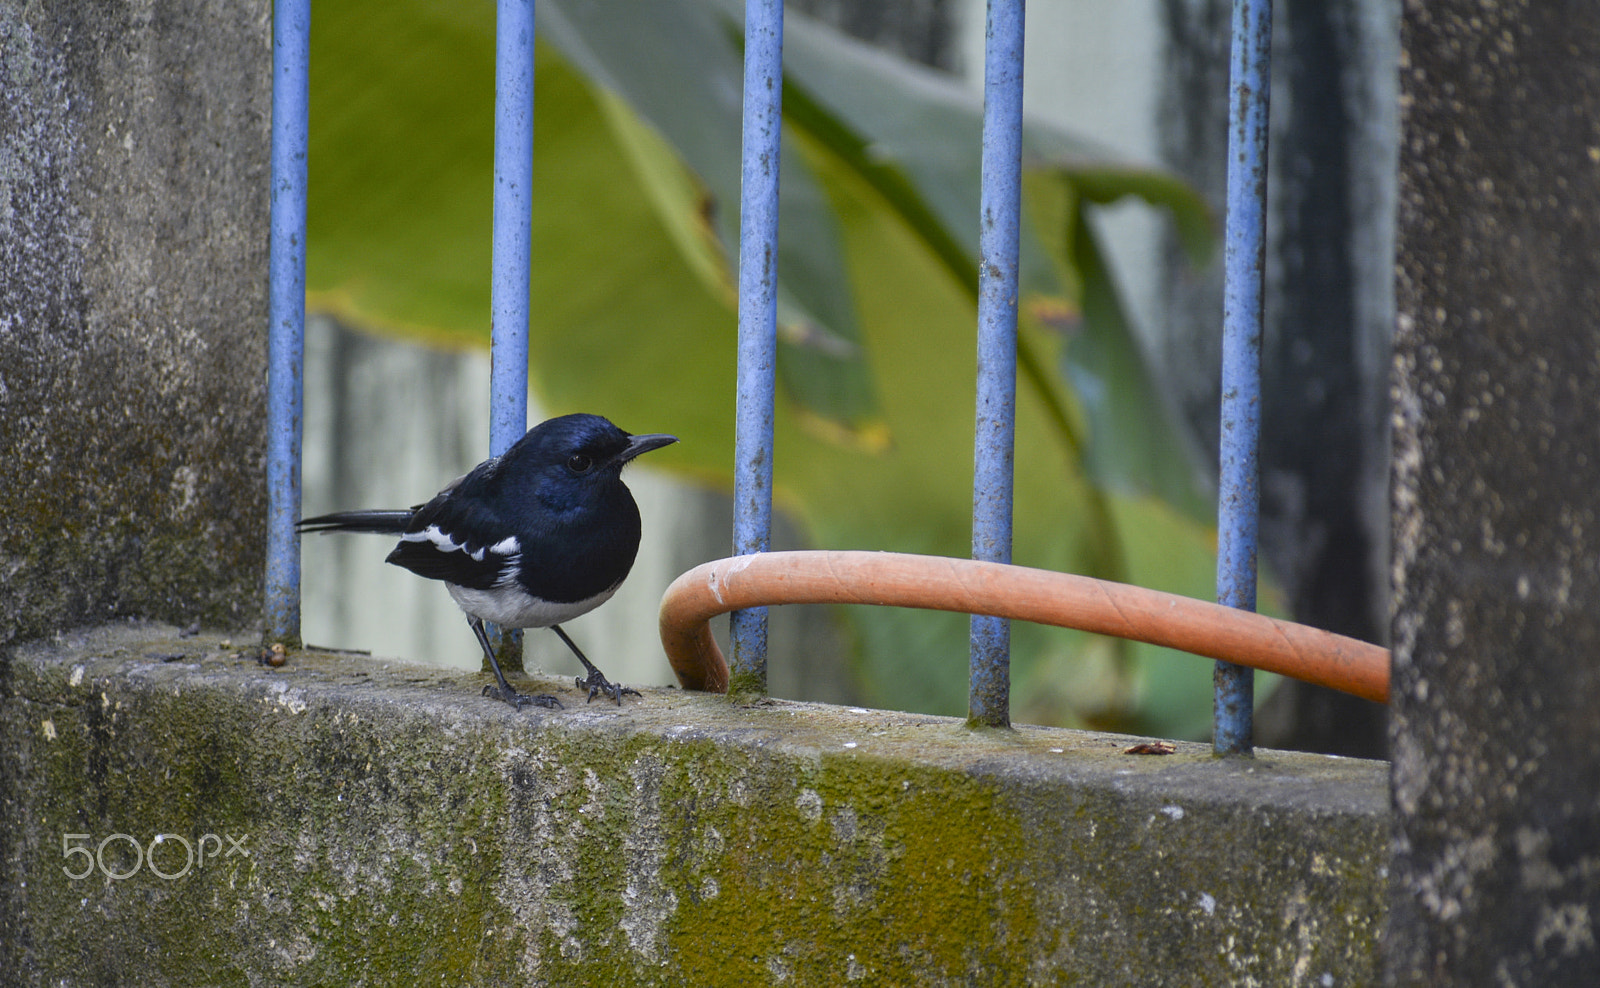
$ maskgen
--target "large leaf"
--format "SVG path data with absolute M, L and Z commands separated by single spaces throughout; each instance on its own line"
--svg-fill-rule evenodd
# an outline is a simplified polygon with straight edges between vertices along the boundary
M 1205 518 L 1205 503 L 1196 490 L 1186 444 L 1157 388 L 1081 209 L 1084 202 L 1105 204 L 1130 195 L 1167 210 L 1196 263 L 1204 263 L 1215 235 L 1206 203 L 1188 185 L 1160 170 L 1117 162 L 1112 156 L 1053 127 L 1031 121 L 1025 129 L 1024 151 L 1032 200 L 1061 201 L 1066 209 L 1033 209 L 1046 240 L 1042 246 L 1030 226 L 1023 230 L 1020 276 L 1024 313 L 1037 318 L 1080 312 L 1084 330 L 1065 351 L 1065 368 L 1089 417 L 1086 438 L 1038 343 L 1025 337 L 1018 344 L 1023 379 L 1046 403 L 1062 437 L 1101 486 L 1165 497 L 1197 517 Z M 927 241 L 954 278 L 976 290 L 981 103 L 974 91 L 949 76 L 923 68 L 800 19 L 786 30 L 790 120 L 867 179 L 891 207 Z M 1039 195 L 1047 178 L 1060 195 Z M 731 12 L 730 0 L 712 0 Z M 1119 577 L 1114 567 L 1101 575 Z
M 967 554 L 970 522 L 977 149 L 975 104 L 945 81 L 858 49 L 790 17 L 789 148 L 784 159 L 783 282 L 787 400 L 778 409 L 775 493 L 819 545 Z M 673 431 L 686 441 L 658 454 L 659 463 L 724 483 L 732 456 L 733 338 L 730 216 L 737 212 L 737 40 L 700 0 L 543 2 L 539 23 L 563 49 L 538 48 L 531 371 L 546 408 L 601 410 L 632 430 Z M 310 302 L 364 326 L 438 343 L 483 345 L 487 337 L 493 43 L 490 5 L 397 0 L 321 0 L 315 8 L 311 226 L 308 239 Z M 1017 562 L 1102 575 L 1203 596 L 1210 592 L 1210 532 L 1148 494 L 1160 485 L 1120 484 L 1093 454 L 1104 443 L 1159 449 L 1162 438 L 1115 432 L 1150 393 L 1125 324 L 1098 319 L 1093 284 L 1103 276 L 1061 218 L 1081 214 L 1076 199 L 1169 195 L 1144 172 L 1064 152 L 1046 140 L 1029 158 L 1075 194 L 1041 226 L 1046 239 L 1029 244 L 1028 289 L 1054 313 L 1084 311 L 1109 354 L 1082 361 L 1117 395 L 1079 394 L 1054 368 L 1085 348 L 1035 324 L 1024 329 L 1024 385 L 1018 401 Z M 1019 717 L 1134 727 L 1156 711 L 1171 732 L 1198 730 L 1209 702 L 1207 664 L 1141 646 L 1109 645 L 1055 629 L 1018 626 L 1013 633 Z M 887 705 L 957 714 L 965 708 L 965 620 L 956 616 L 864 610 L 851 616 L 869 696 Z M 1136 428 L 1161 428 L 1148 414 Z
M 1154 494 L 1195 519 L 1208 522 L 1214 517 L 1214 501 L 1200 489 L 1197 454 L 1182 431 L 1173 427 L 1173 409 L 1157 386 L 1119 294 L 1090 218 L 1094 202 L 1082 193 L 1077 178 L 1058 172 L 1031 173 L 1026 181 L 1036 227 L 1056 234 L 1046 241 L 1064 279 L 1076 281 L 1081 317 L 1062 326 L 1067 342 L 1060 361 L 1061 371 L 1086 410 L 1088 439 L 1081 446 L 1087 469 L 1101 486 L 1127 494 Z
M 307 260 L 309 303 L 336 312 L 354 324 L 397 331 L 438 343 L 479 345 L 487 331 L 493 75 L 493 9 L 489 4 L 367 3 L 326 2 L 315 5 L 312 37 Z
M 540 28 L 590 80 L 609 95 L 607 120 L 618 133 L 672 229 L 682 228 L 687 220 L 707 227 L 720 242 L 724 259 L 738 254 L 743 61 L 713 9 L 698 0 L 653 0 L 648 4 L 620 2 L 547 3 L 541 7 Z M 841 428 L 837 434 L 880 436 L 871 376 L 867 369 L 839 248 L 837 226 L 804 162 L 786 148 L 780 161 L 780 237 L 778 259 L 779 374 L 789 394 L 802 409 Z M 650 177 L 656 170 L 673 167 L 651 153 L 650 139 L 636 132 L 641 120 L 659 133 L 703 184 L 704 192 L 692 195 L 679 183 L 659 183 Z M 698 264 L 694 269 L 704 277 L 711 273 Z M 718 273 L 713 280 L 719 288 L 726 278 Z

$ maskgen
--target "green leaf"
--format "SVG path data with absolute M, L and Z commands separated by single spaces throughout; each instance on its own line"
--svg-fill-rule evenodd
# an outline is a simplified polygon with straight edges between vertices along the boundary
M 1090 414 L 1090 439 L 1084 454 L 1100 483 L 1125 492 L 1153 493 L 1196 520 L 1210 522 L 1215 506 L 1197 484 L 1196 451 L 1173 423 L 1173 410 L 1156 386 L 1120 299 L 1096 235 L 1080 203 L 1069 229 L 1071 256 L 1082 281 L 1083 329 L 1070 338 L 1061 365 Z
M 479 344 L 487 331 L 492 119 L 492 9 L 487 5 L 329 3 L 315 5 L 312 35 L 307 258 L 308 297 L 312 305 L 363 326 L 385 329 L 447 345 Z
M 1198 268 L 1211 263 L 1218 241 L 1216 217 L 1198 191 L 1172 173 L 1136 165 L 1110 165 L 1103 159 L 1098 162 L 1085 161 L 1079 154 L 1066 150 L 1072 144 L 1061 135 L 1041 128 L 1037 133 L 1041 146 L 1057 149 L 1044 167 L 1069 181 L 1082 201 L 1104 206 L 1132 196 L 1166 211 L 1191 264 Z
M 1024 230 L 1021 275 L 1025 312 L 1040 320 L 1083 324 L 1066 349 L 1064 368 L 1077 393 L 1067 396 L 1036 343 L 1024 336 L 1018 350 L 1024 381 L 1043 397 L 1064 443 L 1084 460 L 1096 482 L 1111 489 L 1158 492 L 1203 519 L 1207 503 L 1196 487 L 1190 451 L 1154 381 L 1088 225 L 1081 221 L 1083 202 L 1107 203 L 1131 195 L 1169 211 L 1196 261 L 1203 261 L 1214 237 L 1210 214 L 1200 196 L 1177 178 L 1151 168 L 1118 164 L 1083 141 L 1033 122 L 1025 130 L 1030 199 L 1039 199 L 1044 177 L 1052 178 L 1066 206 L 1041 224 L 1046 240 L 1064 236 L 1054 269 L 1030 228 Z M 980 181 L 981 105 L 973 91 L 951 79 L 800 20 L 786 29 L 786 116 L 819 146 L 859 173 L 927 244 L 954 278 L 976 295 L 978 190 Z M 1102 546 L 1099 555 L 1108 568 L 1102 575 L 1118 577 L 1114 547 Z M 1078 422 L 1078 403 L 1088 411 L 1088 437 Z
M 714 10 L 697 0 L 655 0 L 643 5 L 622 0 L 594 0 L 582 3 L 546 3 L 541 9 L 540 29 L 605 93 L 606 119 L 632 153 L 631 160 L 674 232 L 698 225 L 716 232 L 724 264 L 737 255 L 742 107 L 742 56 Z M 873 386 L 843 268 L 836 224 L 804 162 L 786 148 L 780 163 L 780 238 L 778 256 L 779 377 L 789 395 L 832 436 L 875 444 L 884 441 Z M 703 184 L 703 191 L 690 195 L 682 182 L 652 174 L 681 170 L 638 134 L 641 124 L 655 131 Z M 720 291 L 730 280 L 697 262 L 693 269 Z

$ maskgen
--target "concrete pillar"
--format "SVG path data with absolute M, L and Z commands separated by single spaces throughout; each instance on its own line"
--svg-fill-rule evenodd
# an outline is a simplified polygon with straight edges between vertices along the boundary
M 131 615 L 236 628 L 259 614 L 264 506 L 262 453 L 270 39 L 267 0 L 146 0 L 36 3 L 0 2 L 0 347 L 0 643 Z
M 1386 969 L 1392 985 L 1600 985 L 1600 578 L 1596 540 L 1600 528 L 1600 14 L 1593 4 L 1406 0 L 1402 28 L 1402 122 L 1394 399 L 1394 681 L 1392 726 L 1394 837 Z

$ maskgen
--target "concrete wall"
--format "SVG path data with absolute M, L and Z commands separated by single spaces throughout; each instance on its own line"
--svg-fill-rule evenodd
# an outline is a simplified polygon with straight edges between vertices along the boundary
M 24 985 L 845 985 L 1363 985 L 1375 978 L 1385 885 L 1387 796 L 1383 763 L 1264 751 L 1252 760 L 1216 760 L 1199 744 L 1162 757 L 1123 753 L 1133 738 L 1043 729 L 974 733 L 952 719 L 785 702 L 739 708 L 718 697 L 654 688 L 623 706 L 584 703 L 569 681 L 538 683 L 566 699 L 566 711 L 516 711 L 478 695 L 481 673 L 309 653 L 274 671 L 219 637 L 175 638 L 170 627 L 123 627 L 16 650 L 0 684 L 0 983 Z
M 1388 978 L 1399 985 L 1600 985 L 1600 547 L 1596 543 L 1600 453 L 1600 126 L 1600 7 L 1519 2 L 1485 6 L 1463 0 L 1409 0 L 1405 3 L 1399 276 L 1395 379 L 1393 788 L 1396 813 Z
M 61 627 L 134 615 L 233 627 L 250 623 L 259 614 L 264 503 L 262 452 L 269 86 L 268 3 L 220 0 L 30 3 L 0 1 L 0 346 L 0 606 L 0 642 L 50 633 Z

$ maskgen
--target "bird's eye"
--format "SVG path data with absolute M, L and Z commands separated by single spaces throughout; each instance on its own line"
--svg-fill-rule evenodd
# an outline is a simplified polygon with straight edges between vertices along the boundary
M 593 467 L 593 461 L 591 457 L 583 453 L 575 453 L 567 460 L 567 467 L 575 473 L 582 474 L 587 472 Z

